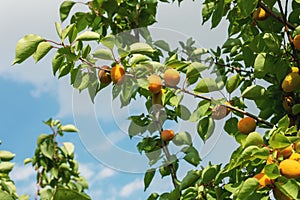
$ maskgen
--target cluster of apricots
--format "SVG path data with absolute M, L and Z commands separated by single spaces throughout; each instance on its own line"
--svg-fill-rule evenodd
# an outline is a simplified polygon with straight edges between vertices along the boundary
M 112 82 L 115 84 L 121 84 L 123 81 L 125 76 L 125 70 L 121 65 L 117 64 L 110 69 L 110 67 L 108 66 L 102 66 L 101 69 L 98 70 L 98 78 L 101 83 L 105 85 L 107 85 L 111 83 Z
M 296 143 L 294 144 L 289 146 L 283 149 L 275 149 L 270 155 L 266 161 L 266 165 L 276 163 L 280 164 L 279 165 L 280 174 L 285 177 L 289 179 L 294 178 L 296 179 L 300 177 L 300 143 Z M 254 176 L 259 182 L 260 185 L 259 188 L 266 187 L 271 187 L 273 191 L 274 196 L 276 200 L 292 200 L 291 198 L 287 196 L 277 187 L 273 184 L 277 181 L 270 178 L 265 174 L 264 170 L 261 170 L 263 171 L 259 173 Z
M 155 105 L 162 105 L 162 101 L 163 89 L 162 90 L 163 83 L 162 79 L 159 75 L 155 74 L 153 74 L 148 77 L 148 80 L 149 84 L 148 89 L 152 94 L 152 104 Z M 166 69 L 163 75 L 165 85 L 168 87 L 176 87 L 177 85 L 180 81 L 180 76 L 179 72 L 175 69 L 171 68 L 167 69 Z M 160 132 L 160 136 L 162 140 L 167 142 L 172 140 L 175 136 L 175 134 L 173 130 L 169 129 L 165 129 Z

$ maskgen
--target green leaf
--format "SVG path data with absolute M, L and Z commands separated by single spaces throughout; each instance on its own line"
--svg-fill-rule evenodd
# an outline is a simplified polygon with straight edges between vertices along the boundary
M 93 54 L 94 57 L 106 60 L 114 60 L 114 59 L 113 55 L 111 51 L 107 49 L 100 49 L 96 50 Z
M 284 130 L 285 130 L 289 127 L 290 121 L 289 117 L 287 116 L 289 115 L 285 115 L 285 116 L 281 118 L 278 122 L 278 128 L 280 128 Z
M 293 105 L 292 109 L 292 113 L 295 115 L 299 114 L 300 112 L 300 104 L 297 104 Z
M 207 93 L 215 91 L 218 91 L 219 89 L 215 80 L 211 78 L 204 78 L 202 79 L 201 79 L 195 88 L 194 91 L 200 93 Z
M 74 6 L 75 2 L 71 1 L 67 0 L 69 1 L 64 1 L 60 6 L 60 18 L 62 22 L 67 18 L 69 14 L 72 7 Z
M 74 145 L 70 142 L 64 142 L 63 145 L 66 150 L 68 155 L 71 156 L 74 154 L 74 149 L 75 149 Z
M 53 199 L 66 200 L 74 199 L 79 200 L 91 200 L 91 198 L 86 194 L 82 192 L 79 192 L 75 190 L 69 189 L 71 188 L 58 187 L 54 195 Z
M 156 169 L 150 169 L 145 173 L 144 180 L 144 190 L 145 192 L 148 187 L 149 187 L 150 183 L 151 183 L 156 171 L 154 170 Z
M 248 87 L 243 91 L 242 96 L 244 98 L 254 100 L 260 99 L 264 98 L 266 90 L 262 86 L 258 85 L 252 85 Z
M 163 40 L 158 40 L 153 43 L 153 44 L 158 47 L 166 51 L 170 51 L 170 48 L 168 43 Z
M 33 57 L 35 61 L 36 62 L 37 62 L 45 56 L 53 47 L 49 42 L 43 42 L 39 43 L 39 44 L 36 51 L 33 55 Z
M 172 141 L 175 145 L 179 146 L 184 145 L 190 145 L 192 144 L 192 140 L 191 135 L 187 132 L 180 132 L 178 133 L 177 133 Z
M 191 170 L 189 171 L 188 171 L 184 178 L 182 180 L 180 185 L 180 189 L 181 191 L 189 187 L 194 185 L 196 182 L 201 176 L 201 172 L 197 170 Z
M 243 200 L 248 199 L 249 196 L 255 191 L 256 191 L 256 190 L 259 185 L 259 183 L 257 179 L 255 178 L 249 178 L 244 182 L 243 182 L 239 191 L 238 191 L 236 195 L 238 200 Z
M 15 58 L 12 65 L 16 64 L 17 63 L 21 63 L 24 61 L 33 54 L 36 50 L 39 44 L 40 43 L 44 41 L 45 41 L 45 39 L 37 35 L 33 34 L 28 34 L 18 41 L 15 52 Z
M 266 53 L 260 53 L 260 55 L 259 53 L 255 59 L 254 66 L 254 74 L 256 78 L 263 78 L 266 74 L 268 71 L 265 67 L 266 57 Z
M 0 190 L 0 199 L 3 200 L 14 200 L 14 198 L 6 192 L 2 190 Z
M 80 91 L 81 91 L 87 88 L 89 84 L 90 80 L 90 74 L 88 73 L 83 73 L 83 75 L 80 71 L 77 75 L 73 85 L 74 87 L 75 88 L 79 90 Z
M 220 22 L 223 16 L 224 6 L 224 0 L 219 0 L 215 7 L 215 10 L 212 16 L 212 27 L 210 28 L 215 28 Z
M 52 60 L 52 65 L 53 75 L 55 76 L 56 73 L 63 64 L 63 62 L 65 58 L 62 54 L 58 53 L 56 53 Z
M 286 136 L 283 135 L 279 133 L 276 133 L 270 138 L 269 143 L 270 147 L 277 149 L 285 148 L 286 147 L 290 145 L 291 143 Z
M 241 16 L 244 18 L 249 17 L 255 9 L 258 3 L 258 0 L 254 0 L 250 1 L 246 0 L 238 0 L 238 7 L 240 8 Z
M 115 37 L 113 35 L 109 35 L 101 39 L 101 43 L 106 47 L 112 50 L 114 46 L 115 42 Z
M 61 24 L 57 22 L 55 22 L 55 25 L 58 36 L 61 38 L 62 34 L 62 31 Z
M 100 37 L 101 36 L 97 33 L 92 31 L 87 31 L 83 33 L 78 36 L 75 40 L 88 41 L 94 40 L 98 40 Z
M 135 43 L 131 45 L 130 46 L 130 53 L 134 54 L 135 53 L 141 53 L 141 54 L 145 53 L 149 53 L 151 54 L 155 52 L 155 50 L 149 45 L 145 43 Z
M 8 151 L 4 150 L 0 150 L 0 160 L 3 161 L 8 161 L 12 160 L 15 156 L 16 155 Z
M 159 194 L 154 192 L 155 193 L 151 193 L 151 195 L 146 199 L 149 200 L 157 200 L 159 196 Z
M 187 80 L 189 84 L 193 84 L 197 82 L 198 78 L 200 77 L 200 73 L 205 70 L 209 68 L 205 65 L 199 62 L 194 62 L 189 65 L 188 65 L 186 74 Z
M 187 146 L 189 147 L 185 147 L 182 149 L 182 153 L 183 151 L 186 155 L 182 158 L 185 160 L 189 163 L 195 166 L 195 168 L 199 164 L 201 160 L 198 152 L 193 146 Z
M 206 117 L 204 118 L 199 121 L 197 130 L 199 135 L 204 142 L 208 139 L 210 138 L 213 133 L 215 127 L 215 123 L 213 119 L 211 118 L 213 117 Z
M 42 154 L 51 160 L 53 159 L 54 153 L 54 144 L 52 140 L 48 140 L 43 142 L 39 145 L 39 146 Z
M 79 132 L 79 131 L 75 126 L 71 124 L 66 124 L 68 125 L 65 125 L 61 127 L 61 131 L 66 132 Z
M 202 24 L 204 24 L 211 16 L 214 10 L 215 6 L 215 2 L 205 1 L 202 6 L 202 14 L 203 20 Z
M 237 131 L 238 133 L 238 126 L 237 128 L 238 120 L 236 117 L 231 117 L 233 118 L 228 119 L 225 124 L 224 129 L 229 135 L 234 135 Z
M 208 166 L 202 170 L 202 176 L 201 174 L 202 181 L 201 183 L 205 184 L 209 184 L 211 181 L 215 179 L 217 175 L 220 171 L 220 165 L 210 165 Z
M 266 165 L 264 168 L 264 171 L 267 176 L 271 179 L 276 179 L 281 175 L 277 164 L 268 164 L 270 165 Z
M 241 82 L 241 78 L 239 74 L 237 74 L 233 76 L 228 79 L 226 83 L 226 89 L 228 93 L 232 93 L 240 84 Z
M 0 165 L 0 173 L 9 173 L 13 168 L 15 164 L 10 162 L 4 161 L 5 162 L 1 162 Z

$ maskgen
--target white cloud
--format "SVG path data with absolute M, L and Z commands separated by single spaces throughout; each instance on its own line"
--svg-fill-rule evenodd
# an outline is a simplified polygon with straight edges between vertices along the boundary
M 33 178 L 33 177 L 36 173 L 32 167 L 31 165 L 24 165 L 26 166 L 22 165 L 16 164 L 12 172 L 11 171 L 11 176 L 12 180 L 17 181 L 26 181 Z
M 134 193 L 135 191 L 142 190 L 144 186 L 143 180 L 139 179 L 138 179 L 134 180 L 134 181 L 127 184 L 123 187 L 121 189 L 119 195 L 122 197 L 128 197 Z
M 97 175 L 97 179 L 103 179 L 114 176 L 116 173 L 116 171 L 112 169 L 108 168 L 105 168 L 101 170 Z

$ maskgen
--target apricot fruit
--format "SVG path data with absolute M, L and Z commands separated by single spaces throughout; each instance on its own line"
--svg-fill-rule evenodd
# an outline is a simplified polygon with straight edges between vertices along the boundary
M 288 74 L 287 74 L 282 83 L 281 86 L 284 92 L 291 92 L 299 88 L 300 86 L 300 75 L 298 73 L 292 72 Z
M 98 77 L 101 83 L 107 85 L 112 81 L 110 74 L 107 73 L 106 69 L 109 69 L 109 66 L 102 66 L 101 69 L 98 70 Z
M 293 152 L 293 149 L 291 145 L 287 147 L 281 150 L 280 150 L 279 154 L 283 156 L 284 158 L 288 158 Z
M 291 96 L 287 96 L 285 97 L 284 98 L 282 104 L 283 107 L 287 112 L 292 113 L 292 108 L 294 104 L 294 101 L 292 97 Z
M 300 162 L 300 154 L 298 153 L 292 153 L 290 157 L 289 158 L 289 159 L 294 160 L 298 162 Z
M 282 161 L 281 161 L 279 165 L 279 168 L 282 175 L 288 178 L 299 178 L 300 176 L 300 163 L 297 161 L 291 159 L 287 159 Z
M 300 50 L 300 34 L 299 34 L 295 36 L 293 40 L 293 44 L 296 49 L 299 50 Z
M 175 134 L 173 130 L 169 129 L 164 129 L 166 130 L 161 131 L 161 139 L 164 141 L 170 141 L 174 138 Z
M 265 173 L 261 172 L 261 173 L 255 175 L 254 178 L 255 178 L 259 181 L 260 187 L 264 187 L 269 186 L 273 184 L 273 180 L 270 179 Z
M 253 132 L 256 128 L 256 122 L 253 118 L 249 117 L 245 117 L 241 119 L 240 119 L 238 123 L 238 128 L 239 132 L 243 133 L 244 134 L 250 134 L 248 133 Z
M 260 7 L 256 9 L 253 13 L 253 19 L 257 20 L 258 21 L 262 21 L 266 19 L 267 19 L 268 15 L 268 13 L 262 8 Z
M 178 82 L 179 84 L 180 79 L 180 75 L 178 71 L 176 69 L 170 68 L 171 69 L 167 69 L 164 73 L 164 81 L 167 86 L 173 87 L 177 86 Z
M 230 112 L 230 109 L 228 108 L 224 105 L 217 105 L 213 108 L 212 113 L 212 118 L 216 120 L 218 120 L 222 119 L 227 116 Z M 232 105 L 228 102 L 225 102 L 226 105 Z
M 153 93 L 153 94 L 157 94 L 161 92 L 162 86 L 162 82 L 161 78 L 157 75 L 155 74 L 153 74 L 149 76 L 148 79 L 149 85 L 148 87 L 149 91 Z
M 124 80 L 125 70 L 123 67 L 118 64 L 116 64 L 116 65 L 112 67 L 111 72 L 111 78 L 113 82 L 113 83 L 118 84 L 122 84 L 123 80 Z
M 291 72 L 299 73 L 299 68 L 297 67 L 291 67 Z

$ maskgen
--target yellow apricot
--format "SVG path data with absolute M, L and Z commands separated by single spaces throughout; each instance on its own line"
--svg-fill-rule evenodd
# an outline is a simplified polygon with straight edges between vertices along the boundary
M 299 68 L 297 67 L 291 67 L 291 72 L 299 73 L 297 72 L 299 72 Z
M 180 79 L 180 75 L 178 71 L 176 69 L 170 68 L 171 69 L 167 69 L 164 73 L 164 81 L 167 86 L 174 87 L 179 83 Z
M 253 19 L 260 21 L 267 19 L 268 15 L 268 13 L 262 8 L 260 7 L 256 9 L 253 13 Z
M 157 94 L 161 92 L 162 86 L 162 82 L 161 78 L 157 75 L 155 74 L 153 74 L 149 76 L 148 79 L 149 85 L 148 87 L 149 91 L 153 93 L 153 94 Z
M 112 66 L 111 73 L 111 78 L 113 82 L 113 83 L 118 84 L 122 84 L 123 80 L 124 80 L 125 70 L 123 67 L 118 64 L 116 64 L 113 68 Z
M 249 134 L 249 133 L 254 131 L 256 128 L 256 122 L 253 118 L 249 117 L 246 117 L 239 120 L 238 124 L 238 128 L 239 132 L 243 133 L 244 134 Z
M 300 75 L 298 73 L 292 72 L 288 74 L 283 81 L 281 85 L 284 92 L 291 92 L 299 88 L 300 86 Z
M 273 184 L 273 182 L 265 173 L 261 172 L 261 173 L 255 175 L 254 178 L 256 178 L 259 182 L 260 186 L 263 187 L 269 186 Z
M 280 150 L 279 154 L 283 156 L 284 158 L 288 158 L 293 152 L 293 149 L 291 145 L 287 147 L 281 150 Z
M 298 153 L 292 153 L 290 157 L 289 158 L 289 159 L 294 160 L 298 162 L 300 162 L 300 154 Z
M 282 161 L 281 161 L 279 165 L 279 168 L 282 175 L 288 178 L 299 178 L 300 176 L 300 163 L 297 161 L 291 159 L 287 159 Z
M 268 155 L 270 156 L 268 157 L 266 162 L 267 166 L 268 164 L 272 164 L 275 163 L 275 160 L 272 155 Z

